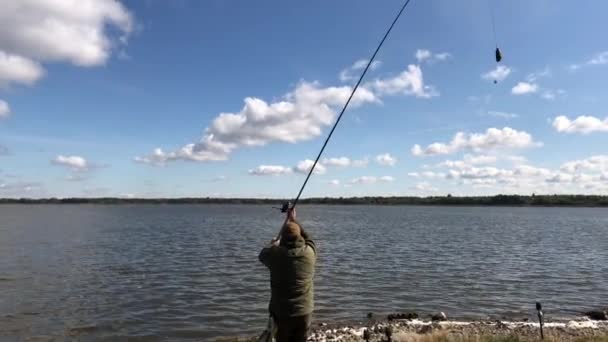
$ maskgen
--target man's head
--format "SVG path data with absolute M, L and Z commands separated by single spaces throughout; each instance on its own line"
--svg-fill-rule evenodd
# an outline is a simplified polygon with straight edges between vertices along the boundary
M 284 225 L 282 233 L 282 238 L 286 241 L 294 241 L 301 237 L 301 228 L 300 226 L 297 222 L 293 221 L 289 221 Z

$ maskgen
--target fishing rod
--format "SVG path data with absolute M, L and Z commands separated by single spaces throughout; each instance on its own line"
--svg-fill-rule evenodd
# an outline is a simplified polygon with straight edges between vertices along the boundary
M 544 340 L 543 323 L 544 325 L 544 317 L 542 309 L 542 305 L 540 302 L 536 302 L 536 307 L 539 324 L 541 340 Z
M 293 202 L 293 204 L 289 202 L 283 204 L 281 208 L 281 212 L 285 213 L 295 208 L 307 184 L 325 149 L 335 130 L 342 118 L 357 90 L 376 57 L 382 46 L 406 8 L 412 0 L 406 0 L 379 43 L 363 71 L 341 111 L 328 135 L 319 152 L 302 185 L 296 197 Z M 286 223 L 289 217 L 287 217 L 284 223 Z M 280 238 L 280 232 L 277 238 Z
M 327 145 L 350 103 L 381 48 L 391 32 L 393 28 L 411 1 L 412 0 L 406 0 L 379 43 L 359 78 L 336 120 L 321 148 L 300 189 L 293 203 L 287 202 L 283 204 L 281 208 L 273 207 L 276 209 L 280 209 L 282 213 L 286 213 L 295 208 L 304 190 L 322 155 Z M 489 6 L 494 42 L 496 46 L 495 53 L 495 57 L 496 63 L 500 63 L 503 59 L 502 52 L 499 47 L 497 38 L 493 0 L 489 0 Z M 280 238 L 280 232 L 276 239 Z M 498 81 L 494 80 L 495 85 Z M 288 218 L 286 218 L 285 223 L 287 222 Z
M 367 64 L 342 109 L 326 139 L 323 144 L 296 197 L 293 204 L 287 202 L 283 204 L 280 210 L 284 213 L 288 213 L 295 208 L 314 170 L 335 130 L 363 79 L 378 53 L 387 38 L 404 11 L 411 1 L 412 0 L 406 0 L 398 13 L 381 40 Z M 258 342 L 263 341 L 265 342 L 272 341 L 272 337 L 274 328 L 272 315 L 269 317 L 267 329 L 262 333 L 258 339 Z M 285 220 L 275 239 L 275 241 L 280 239 L 282 228 L 287 222 L 291 215 L 286 215 Z

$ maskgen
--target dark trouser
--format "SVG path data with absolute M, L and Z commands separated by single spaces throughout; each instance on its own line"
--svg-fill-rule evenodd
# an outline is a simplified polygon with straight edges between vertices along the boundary
M 277 325 L 276 342 L 305 342 L 307 339 L 307 335 L 311 325 L 312 319 L 312 314 L 302 316 L 285 318 L 275 318 L 276 325 Z

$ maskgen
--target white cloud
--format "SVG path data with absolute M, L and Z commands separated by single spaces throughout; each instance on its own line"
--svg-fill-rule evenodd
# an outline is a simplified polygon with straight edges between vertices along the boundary
M 435 54 L 435 58 L 438 60 L 442 61 L 446 60 L 452 56 L 450 53 L 444 52 L 445 53 L 441 53 Z
M 466 154 L 462 160 L 457 160 L 455 161 L 451 160 L 447 160 L 437 165 L 439 167 L 444 167 L 460 169 L 464 169 L 472 167 L 474 165 L 482 165 L 493 164 L 497 162 L 497 157 L 488 155 L 472 155 Z
M 380 182 L 393 182 L 394 178 L 391 176 L 384 176 L 380 177 L 372 176 L 362 176 L 351 180 L 350 184 L 374 184 Z
M 393 156 L 388 153 L 384 153 L 386 154 L 381 154 L 377 156 L 376 157 L 376 162 L 381 165 L 389 166 L 393 166 L 397 163 L 397 159 Z
M 593 116 L 583 116 L 576 117 L 576 119 L 572 120 L 565 116 L 560 116 L 556 117 L 553 121 L 553 126 L 558 132 L 567 133 L 574 133 L 587 134 L 595 132 L 608 132 L 608 117 L 602 120 Z
M 4 196 L 25 197 L 35 197 L 40 195 L 44 193 L 44 188 L 42 183 L 36 182 L 26 182 L 20 181 L 18 182 L 8 183 L 0 181 L 0 195 Z
M 367 159 L 355 160 L 343 156 L 343 157 L 324 158 L 321 162 L 324 166 L 339 167 L 366 167 L 369 161 Z
M 276 176 L 280 175 L 289 174 L 293 171 L 291 168 L 277 165 L 261 165 L 253 169 L 251 169 L 247 172 L 251 175 L 264 176 Z
M 336 157 L 332 158 L 324 158 L 322 161 L 323 164 L 327 166 L 343 167 L 347 167 L 352 165 L 353 161 L 351 161 L 351 159 L 347 157 Z
M 75 174 L 71 174 L 66 177 L 65 180 L 73 182 L 77 182 L 84 181 L 88 180 L 89 178 L 85 176 L 81 173 L 73 173 Z
M 390 176 L 383 176 L 378 179 L 381 182 L 393 182 L 395 180 L 394 177 Z
M 533 83 L 523 82 L 519 82 L 517 85 L 512 88 L 512 94 L 517 95 L 521 95 L 533 93 L 537 92 L 538 88 L 538 85 Z
M 422 49 L 418 49 L 415 54 L 415 56 L 419 63 L 423 61 L 432 57 L 432 53 L 428 50 Z
M 581 160 L 576 160 L 565 163 L 560 167 L 560 170 L 567 173 L 574 173 L 582 171 L 591 172 L 608 172 L 608 155 L 597 155 Z
M 359 77 L 359 75 L 354 75 L 355 71 L 363 70 L 368 64 L 369 60 L 365 59 L 361 59 L 354 62 L 352 66 L 341 71 L 339 77 L 342 82 L 347 82 L 355 79 Z M 371 63 L 369 70 L 374 70 L 378 69 L 381 65 L 381 61 L 376 60 Z
M 0 51 L 0 87 L 6 87 L 13 83 L 18 83 L 28 85 L 32 85 L 44 75 L 44 71 L 40 64 L 27 58 L 15 55 L 11 55 L 1 50 Z
M 314 160 L 307 159 L 299 162 L 298 163 L 294 169 L 295 171 L 300 173 L 307 174 L 311 169 L 314 164 Z M 325 174 L 326 172 L 326 168 L 321 163 L 317 163 L 313 172 L 315 174 Z
M 604 65 L 608 64 L 608 51 L 604 51 L 595 55 L 593 58 L 588 61 L 588 64 L 593 65 Z
M 470 150 L 477 152 L 500 149 L 512 149 L 527 148 L 539 145 L 539 143 L 534 142 L 532 136 L 526 132 L 522 131 L 518 131 L 509 127 L 505 127 L 502 129 L 490 128 L 484 133 L 474 133 L 470 134 L 462 132 L 458 132 L 449 143 L 433 143 L 424 148 L 417 144 L 411 150 L 412 154 L 416 156 L 428 156 L 454 153 L 459 151 Z
M 367 86 L 375 91 L 379 95 L 393 95 L 398 94 L 413 95 L 420 98 L 431 98 L 439 95 L 437 91 L 431 86 L 425 86 L 424 83 L 422 71 L 418 65 L 409 65 L 407 70 L 392 78 L 384 79 L 378 79 L 369 83 Z
M 329 181 L 329 184 L 333 186 L 338 186 L 340 185 L 340 181 L 336 179 L 332 179 L 334 180 Z
M 492 81 L 502 81 L 508 77 L 511 73 L 512 71 L 509 67 L 502 65 L 498 65 L 495 69 L 481 75 L 481 78 L 485 80 Z
M 546 89 L 540 86 L 537 81 L 542 78 L 550 77 L 552 74 L 551 70 L 547 66 L 545 69 L 532 73 L 528 74 L 525 82 L 520 82 L 512 88 L 512 94 L 517 95 L 522 95 L 526 94 L 539 93 L 540 98 L 546 100 L 551 101 L 564 94 L 565 92 L 564 90 L 560 89 L 555 90 L 551 89 Z
M 496 156 L 486 155 L 468 155 L 468 154 L 464 156 L 464 161 L 469 163 L 473 165 L 477 165 L 490 164 L 496 163 L 497 159 L 497 157 Z
M 73 171 L 87 171 L 90 169 L 90 165 L 85 158 L 78 156 L 69 156 L 59 155 L 50 162 L 56 165 L 68 167 Z
M 408 176 L 416 178 L 440 179 L 444 179 L 447 175 L 445 173 L 439 172 L 429 171 L 425 171 L 420 173 L 418 172 L 410 172 L 409 171 Z
M 437 192 L 438 190 L 439 189 L 433 186 L 428 182 L 420 182 L 415 185 L 414 189 L 424 192 Z
M 546 100 L 553 100 L 557 97 L 556 96 L 554 92 L 550 90 L 546 90 L 541 94 L 541 98 L 542 98 Z
M 351 181 L 352 184 L 372 184 L 377 182 L 377 177 L 371 176 L 363 176 L 356 178 Z
M 166 162 L 169 158 L 168 155 L 159 148 L 155 148 L 152 154 L 142 157 L 136 157 L 135 156 L 134 161 L 138 163 L 149 164 L 159 166 L 164 166 Z
M 489 167 L 472 167 L 462 170 L 450 170 L 450 173 L 448 174 L 448 178 L 457 179 L 475 179 L 484 178 L 509 177 L 514 175 L 513 171 L 509 170 L 500 169 L 495 167 Z
M 133 20 L 131 15 L 119 0 L 22 0 L 14 1 L 3 1 L 0 6 L 0 88 L 7 88 L 13 84 L 18 84 L 31 86 L 46 74 L 41 62 L 52 62 L 67 61 L 79 66 L 92 66 L 105 64 L 116 44 L 110 32 L 118 32 L 120 44 L 126 44 L 127 38 L 133 27 Z M 8 107 L 3 108 L 0 100 L 0 119 L 8 115 Z
M 427 61 L 431 62 L 438 61 L 444 61 L 451 57 L 451 54 L 446 52 L 434 54 L 429 50 L 425 49 L 418 49 L 415 54 L 416 60 L 417 58 L 418 63 L 421 63 Z
M 353 167 L 362 168 L 367 166 L 369 162 L 370 161 L 366 158 L 358 160 L 353 160 L 351 164 Z
M 189 161 L 219 161 L 226 160 L 228 154 L 234 147 L 230 144 L 225 144 L 213 141 L 211 136 L 207 136 L 198 144 L 190 144 L 186 145 L 179 150 L 174 152 L 165 152 L 159 148 L 154 149 L 153 153 L 149 155 L 141 157 L 135 157 L 133 161 L 140 163 L 158 166 L 165 166 L 168 161 L 184 160 Z
M 241 147 L 262 146 L 272 142 L 295 143 L 315 138 L 321 135 L 324 127 L 331 125 L 334 121 L 337 109 L 345 103 L 353 89 L 349 86 L 333 87 L 322 87 L 316 82 L 302 82 L 294 90 L 275 102 L 268 103 L 261 99 L 249 97 L 244 100 L 245 106 L 237 113 L 220 113 L 205 130 L 202 139 L 197 143 L 188 144 L 176 152 L 165 152 L 159 148 L 155 149 L 152 154 L 135 158 L 136 162 L 154 165 L 164 165 L 170 161 L 180 160 L 201 161 L 213 161 L 226 160 L 234 150 Z M 380 102 L 380 96 L 400 93 L 425 98 L 438 95 L 432 88 L 424 85 L 420 68 L 411 64 L 407 70 L 394 78 L 376 80 L 359 88 L 351 102 L 353 106 L 374 102 Z
M 0 99 L 0 119 L 2 119 L 7 118 L 10 114 L 11 111 L 9 106 L 7 102 L 3 100 Z
M 112 43 L 107 28 L 111 26 L 119 31 L 120 36 L 122 42 L 126 41 L 126 36 L 131 32 L 133 25 L 133 20 L 130 14 L 120 2 L 115 0 L 64 0 L 60 1 L 44 0 L 22 0 L 18 1 L 4 1 L 1 6 L 0 15 L 0 45 L 5 52 L 34 60 L 49 61 L 58 61 L 67 60 L 77 65 L 88 66 L 103 64 L 109 56 L 112 48 Z
M 517 118 L 520 116 L 518 114 L 506 112 L 496 111 L 489 111 L 488 110 L 487 115 L 500 118 L 507 119 L 512 119 Z
M 591 58 L 583 63 L 577 64 L 573 64 L 569 66 L 569 70 L 574 72 L 584 67 L 589 66 L 607 65 L 608 63 L 608 51 L 604 51 L 596 54 Z
M 528 82 L 533 83 L 537 81 L 538 79 L 546 77 L 550 77 L 552 74 L 551 70 L 547 67 L 546 68 L 542 70 L 537 72 L 531 73 L 526 77 L 526 79 Z
M 345 157 L 337 157 L 333 158 L 324 158 L 322 162 L 326 165 L 329 166 L 346 167 L 351 165 L 351 161 L 349 158 Z
M 553 175 L 547 178 L 546 181 L 550 183 L 568 183 L 573 181 L 574 177 L 570 174 L 562 173 L 561 172 Z
M 446 173 L 441 172 L 425 171 L 421 173 L 421 175 L 422 177 L 430 179 L 443 179 L 447 177 Z
M 546 177 L 550 175 L 551 171 L 545 168 L 540 168 L 528 165 L 517 165 L 514 171 L 514 174 L 518 176 L 539 176 Z
M 244 107 L 238 113 L 221 113 L 215 118 L 210 126 L 205 129 L 205 134 L 199 143 L 187 145 L 179 151 L 166 153 L 158 148 L 149 156 L 137 157 L 135 161 L 158 165 L 162 165 L 168 161 L 180 160 L 203 161 L 211 161 L 226 160 L 232 151 L 242 146 L 262 146 L 275 141 L 293 143 L 312 139 L 320 135 L 323 128 L 332 124 L 336 114 L 335 108 L 345 103 L 352 90 L 349 86 L 320 88 L 317 83 L 309 83 L 303 82 L 292 92 L 286 95 L 284 99 L 270 104 L 258 98 L 246 98 Z M 364 87 L 360 87 L 354 97 L 352 104 L 356 106 L 364 103 L 377 101 L 376 95 Z
M 595 193 L 602 194 L 608 190 L 608 155 L 596 155 L 583 159 L 566 162 L 557 170 L 530 165 L 524 162 L 517 157 L 513 158 L 518 162 L 511 168 L 501 168 L 493 166 L 476 166 L 462 161 L 441 163 L 437 167 L 444 167 L 446 172 L 411 172 L 410 175 L 417 178 L 431 179 L 451 183 L 460 187 L 470 186 L 474 188 L 491 188 L 493 193 Z M 474 160 L 473 155 L 468 160 Z M 503 159 L 512 159 L 510 156 Z
M 468 180 L 467 183 L 471 183 L 474 188 L 482 188 L 491 187 L 498 183 L 496 179 L 487 178 L 484 178 L 480 179 L 473 179 L 469 182 Z
M 274 176 L 290 174 L 294 172 L 306 174 L 310 171 L 315 161 L 308 159 L 305 160 L 299 161 L 295 167 L 288 167 L 277 165 L 261 165 L 253 169 L 248 170 L 249 175 L 270 175 Z M 314 174 L 326 174 L 326 168 L 320 161 L 315 167 Z

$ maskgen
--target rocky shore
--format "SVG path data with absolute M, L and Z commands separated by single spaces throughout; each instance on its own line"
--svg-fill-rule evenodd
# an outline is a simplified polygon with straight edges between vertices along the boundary
M 388 315 L 387 319 L 377 320 L 370 314 L 368 318 L 368 324 L 358 325 L 344 325 L 320 323 L 316 323 L 309 337 L 309 342 L 393 341 L 398 342 L 498 342 L 541 341 L 539 322 L 521 321 L 487 321 L 482 320 L 465 322 L 450 320 L 442 313 L 435 314 L 428 320 L 421 319 L 414 313 Z M 608 321 L 585 318 L 574 320 L 545 322 L 543 325 L 544 341 L 583 342 L 608 342 Z M 221 341 L 256 341 L 255 337 L 244 339 L 230 339 Z
M 308 341 L 320 342 L 345 341 L 388 341 L 411 342 L 439 342 L 516 341 L 540 341 L 540 330 L 539 323 L 527 322 L 493 321 L 474 321 L 470 322 L 448 321 L 425 321 L 417 319 L 399 319 L 390 321 L 380 322 L 367 326 L 358 326 L 336 327 L 324 326 L 314 329 Z M 543 329 L 545 341 L 562 341 L 566 342 L 603 341 L 608 342 L 608 322 L 585 320 L 564 322 L 548 322 L 544 324 Z

